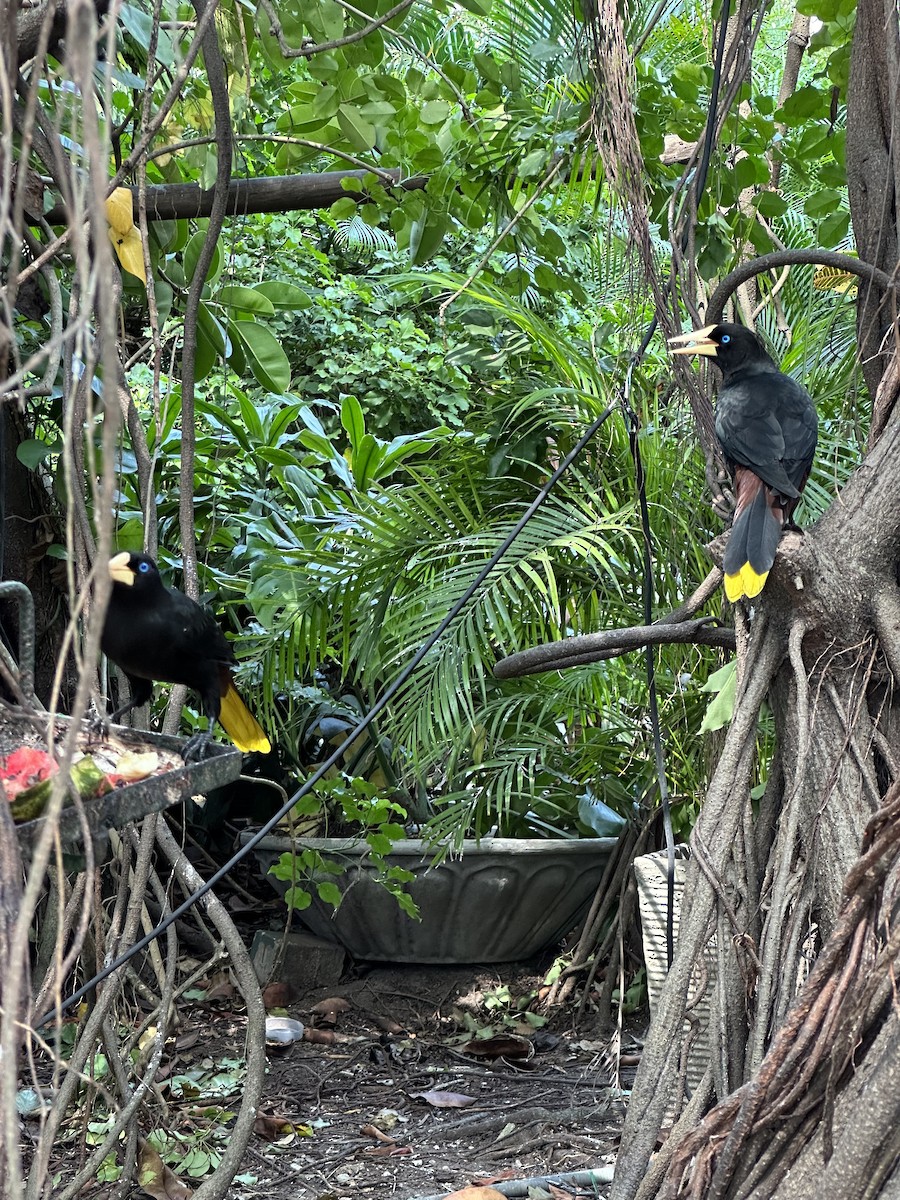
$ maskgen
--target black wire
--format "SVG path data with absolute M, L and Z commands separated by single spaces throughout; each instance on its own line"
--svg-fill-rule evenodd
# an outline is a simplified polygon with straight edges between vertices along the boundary
M 655 666 L 655 649 L 647 644 L 645 651 L 650 719 L 667 857 L 667 901 L 666 944 L 667 968 L 671 968 L 674 952 L 675 847 L 660 721 Z M 630 389 L 633 370 L 643 357 L 658 326 L 658 317 L 654 316 L 648 326 L 638 350 L 631 360 L 621 398 L 629 433 L 629 442 L 634 463 L 643 538 L 643 603 L 645 624 L 651 624 L 654 587 L 652 562 L 653 544 L 646 493 L 645 476 L 639 445 L 639 423 L 637 415 L 630 402 Z M 731 1 L 723 0 L 703 148 L 695 186 L 695 207 L 697 211 L 706 185 L 717 123 L 718 101 Z M 682 250 L 687 247 L 690 232 L 686 229 L 682 236 Z
M 153 941 L 213 888 L 270 833 L 295 804 L 308 793 L 385 708 L 490 574 L 537 511 L 560 479 L 618 405 L 613 401 L 592 423 L 540 490 L 535 498 L 473 581 L 399 674 L 367 713 L 344 740 L 304 783 L 260 829 L 218 870 L 152 930 L 78 989 L 58 1006 L 44 1013 L 34 1027 L 40 1027 L 56 1014 L 64 1012 Z

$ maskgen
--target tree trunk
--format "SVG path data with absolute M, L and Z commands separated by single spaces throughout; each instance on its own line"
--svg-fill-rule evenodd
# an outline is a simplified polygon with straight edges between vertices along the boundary
M 898 261 L 897 226 L 897 185 L 900 151 L 892 154 L 891 147 L 900 114 L 896 91 L 898 42 L 897 17 L 879 0 L 859 0 L 852 48 L 847 110 L 846 156 L 849 199 L 857 251 L 863 259 L 892 273 Z M 874 286 L 860 287 L 857 317 L 860 358 L 865 381 L 873 397 L 878 389 L 891 347 L 882 345 L 894 315 L 892 302 Z
M 785 535 L 776 565 L 758 602 L 733 721 L 692 839 L 694 862 L 685 897 L 677 953 L 632 1094 L 612 1199 L 673 1194 L 642 1182 L 667 1112 L 679 1110 L 685 1099 L 677 1068 L 685 1041 L 685 1008 L 690 973 L 717 932 L 718 979 L 713 990 L 709 1039 L 715 1095 L 721 1103 L 760 1068 L 807 972 L 809 958 L 836 929 L 845 878 L 855 862 L 866 824 L 881 802 L 886 779 L 895 779 L 898 768 L 893 752 L 900 708 L 890 689 L 900 680 L 900 609 L 895 566 L 900 556 L 900 475 L 894 466 L 900 453 L 900 413 L 895 412 L 881 439 L 825 518 L 803 536 Z M 779 748 L 759 814 L 752 815 L 749 790 L 759 712 L 767 697 L 774 715 Z M 663 1157 L 677 1153 L 678 1136 L 667 1142 Z M 800 1110 L 809 1098 L 801 1092 L 792 1102 Z M 749 1174 L 751 1159 L 734 1188 Z

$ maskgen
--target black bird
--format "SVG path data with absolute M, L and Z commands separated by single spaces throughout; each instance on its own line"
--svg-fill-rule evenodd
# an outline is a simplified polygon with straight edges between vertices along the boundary
M 110 719 L 115 722 L 132 709 L 148 703 L 154 681 L 185 685 L 199 694 L 202 710 L 208 721 L 207 730 L 192 737 L 185 747 L 184 758 L 202 758 L 217 718 L 239 750 L 267 753 L 271 748 L 267 736 L 235 690 L 231 670 L 236 656 L 210 612 L 182 593 L 164 585 L 154 560 L 146 554 L 121 553 L 111 559 L 108 565 L 113 584 L 100 646 L 107 657 L 125 673 L 131 689 L 131 701 L 117 710 Z
M 783 527 L 795 528 L 792 517 L 810 473 L 817 441 L 817 417 L 814 403 L 805 389 L 791 377 L 781 372 L 754 331 L 734 323 L 721 323 L 669 339 L 672 354 L 699 354 L 710 357 L 723 374 L 715 411 L 715 428 L 734 482 L 736 506 L 723 562 L 726 596 L 731 601 L 760 594 L 773 563 Z

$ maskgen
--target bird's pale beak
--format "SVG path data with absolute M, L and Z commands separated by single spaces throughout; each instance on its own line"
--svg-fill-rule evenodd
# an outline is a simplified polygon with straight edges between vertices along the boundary
M 114 582 L 121 583 L 130 586 L 134 584 L 135 576 L 129 565 L 131 557 L 130 553 L 126 551 L 118 554 L 109 560 L 108 567 L 110 576 Z
M 687 332 L 668 339 L 668 346 L 672 355 L 688 355 L 697 354 L 709 357 L 716 357 L 718 346 L 709 336 L 716 325 L 711 325 L 701 329 Z

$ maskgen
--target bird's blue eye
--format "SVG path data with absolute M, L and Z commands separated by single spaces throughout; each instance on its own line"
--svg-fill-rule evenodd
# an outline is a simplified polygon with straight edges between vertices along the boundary
M 145 573 L 149 572 L 150 568 L 149 563 L 145 562 L 140 562 L 138 569 L 141 573 Z
M 721 336 L 720 340 L 721 344 L 725 344 L 729 343 L 731 339 L 729 335 L 726 334 Z

